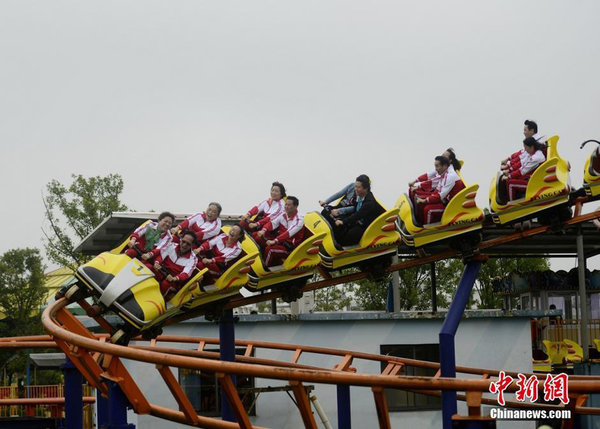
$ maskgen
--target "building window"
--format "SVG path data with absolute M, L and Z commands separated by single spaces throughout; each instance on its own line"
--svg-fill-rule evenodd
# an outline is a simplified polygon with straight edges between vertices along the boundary
M 218 382 L 217 376 L 214 372 L 179 368 L 179 382 L 183 390 L 193 406 L 197 413 L 206 416 L 221 416 L 221 388 Z M 236 378 L 236 383 L 240 397 L 248 415 L 256 416 L 255 403 L 255 394 L 251 391 L 255 386 L 255 382 L 254 377 L 239 375 Z M 241 355 L 245 354 L 245 348 L 236 349 L 236 354 Z M 217 350 L 210 350 L 206 349 L 205 351 L 219 352 Z
M 384 389 L 389 411 L 441 410 L 441 397 L 420 394 L 401 390 L 391 389 Z M 380 353 L 384 355 L 435 362 L 439 362 L 439 344 L 405 344 L 401 345 L 380 345 Z M 406 366 L 403 373 L 408 376 L 434 376 L 437 370 L 433 369 Z M 384 370 L 387 364 L 382 362 L 381 370 Z

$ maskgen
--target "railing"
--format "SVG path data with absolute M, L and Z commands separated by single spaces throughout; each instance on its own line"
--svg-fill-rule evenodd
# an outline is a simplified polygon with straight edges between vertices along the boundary
M 549 317 L 549 318 L 538 319 L 537 323 L 538 331 L 538 338 L 541 340 L 560 341 L 567 339 L 577 342 L 578 344 L 582 344 L 580 333 L 580 319 L 566 319 Z M 593 346 L 594 344 L 594 339 L 600 339 L 600 319 L 590 319 L 588 325 L 587 329 L 589 337 L 589 344 Z
M 0 386 L 0 418 L 25 417 L 64 418 L 64 403 L 32 404 L 8 405 L 2 404 L 13 400 L 16 402 L 25 399 L 33 400 L 38 399 L 48 399 L 49 402 L 60 402 L 59 399 L 64 397 L 64 385 L 30 385 L 20 389 L 18 386 Z M 94 410 L 92 404 L 86 403 L 83 408 L 83 415 L 84 429 L 92 429 L 94 420 Z M 91 385 L 83 384 L 83 397 L 92 397 L 96 395 L 94 389 Z

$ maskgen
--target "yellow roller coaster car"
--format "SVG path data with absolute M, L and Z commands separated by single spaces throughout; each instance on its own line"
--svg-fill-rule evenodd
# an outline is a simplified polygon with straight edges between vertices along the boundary
M 440 222 L 422 225 L 417 220 L 412 202 L 407 194 L 402 195 L 396 202 L 396 206 L 399 210 L 399 229 L 403 242 L 410 246 L 419 247 L 445 240 L 449 240 L 459 236 L 481 230 L 484 218 L 483 211 L 477 207 L 475 199 L 479 185 L 471 185 L 463 189 L 452 198 L 445 208 Z
M 600 157 L 598 153 L 598 148 L 596 148 L 587 158 L 584 169 L 584 188 L 587 195 L 594 197 L 600 195 Z M 582 143 L 580 148 L 583 148 L 588 142 L 600 143 L 600 141 L 591 139 L 593 140 L 588 140 Z
M 207 269 L 197 270 L 175 295 L 166 302 L 161 293 L 159 284 L 152 271 L 136 258 L 131 258 L 122 252 L 128 240 L 111 251 L 101 253 L 89 262 L 79 267 L 76 271 L 78 282 L 66 291 L 65 298 L 74 301 L 89 295 L 103 308 L 112 310 L 126 322 L 125 327 L 117 333 L 121 341 L 123 335 L 129 338 L 140 333 L 149 338 L 160 334 L 160 327 L 170 318 L 177 314 L 209 304 L 235 294 L 248 282 L 248 272 L 258 253 L 244 251 L 228 269 L 211 284 L 203 284 L 202 278 Z M 224 232 L 228 232 L 228 227 L 223 227 Z
M 524 197 L 511 201 L 503 200 L 497 191 L 504 185 L 501 181 L 501 172 L 497 173 L 491 184 L 489 198 L 492 217 L 495 223 L 504 224 L 533 217 L 539 216 L 541 212 L 567 203 L 569 199 L 570 187 L 570 180 L 569 176 L 570 166 L 568 162 L 559 155 L 557 150 L 558 136 L 554 136 L 547 140 L 547 159 L 535 170 L 528 182 Z
M 321 261 L 319 255 L 319 248 L 326 233 L 313 234 L 305 226 L 304 233 L 304 239 L 287 257 L 281 265 L 269 267 L 265 266 L 259 247 L 252 237 L 248 236 L 242 243 L 243 249 L 247 252 L 257 253 L 261 256 L 255 258 L 254 262 L 251 267 L 251 271 L 249 275 L 248 289 L 257 290 L 268 288 L 272 288 L 276 286 L 284 290 L 284 300 L 291 301 L 299 297 L 297 292 L 297 288 L 303 286 L 313 275 L 314 270 Z
M 362 262 L 371 261 L 375 258 L 389 256 L 396 253 L 400 238 L 395 225 L 398 214 L 398 208 L 387 210 L 379 203 L 383 212 L 367 227 L 357 245 L 343 247 L 337 243 L 334 237 L 332 228 L 328 221 L 318 212 L 310 212 L 305 215 L 305 226 L 315 234 L 325 234 L 320 247 L 320 255 L 323 267 L 328 270 L 335 270 L 345 267 L 356 265 L 361 265 Z

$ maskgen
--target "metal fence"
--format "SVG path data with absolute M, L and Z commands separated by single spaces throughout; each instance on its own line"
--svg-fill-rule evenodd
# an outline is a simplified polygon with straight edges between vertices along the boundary
M 0 386 L 0 399 L 33 398 L 60 398 L 64 397 L 64 385 L 31 385 L 23 387 L 11 386 Z M 50 405 L 40 404 L 38 405 L 0 405 L 0 418 L 22 417 L 64 418 L 64 405 Z M 92 429 L 94 426 L 94 408 L 92 404 L 84 404 L 83 409 L 83 415 L 84 429 Z M 95 396 L 94 388 L 84 383 L 83 388 L 83 396 Z

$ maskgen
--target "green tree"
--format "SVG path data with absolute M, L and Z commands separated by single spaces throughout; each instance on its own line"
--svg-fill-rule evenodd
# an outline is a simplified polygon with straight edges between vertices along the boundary
M 352 301 L 354 289 L 353 285 L 342 284 L 320 289 L 315 291 L 315 311 L 338 311 L 348 306 Z
M 506 275 L 512 272 L 520 272 L 522 273 L 534 271 L 543 271 L 549 269 L 549 263 L 547 258 L 490 258 L 482 267 L 479 273 L 474 287 L 475 295 L 473 298 L 473 304 L 478 308 L 484 308 L 489 309 L 498 308 L 502 308 L 502 297 L 494 294 L 492 284 L 495 279 Z
M 110 175 L 86 178 L 81 175 L 72 175 L 73 182 L 67 187 L 55 179 L 47 184 L 46 194 L 43 198 L 45 209 L 45 216 L 50 228 L 43 230 L 47 255 L 50 260 L 62 266 L 77 266 L 89 260 L 81 254 L 74 251 L 74 244 L 78 241 L 82 240 L 109 215 L 113 212 L 128 210 L 126 206 L 120 202 L 120 198 L 124 185 L 122 177 L 117 174 L 108 174 Z
M 43 333 L 40 316 L 40 309 L 46 294 L 44 286 L 44 269 L 39 251 L 35 249 L 26 248 L 9 250 L 0 257 L 0 310 L 4 316 L 0 323 L 0 337 L 31 335 Z M 4 368 L 10 380 L 13 374 L 23 372 L 26 364 L 26 356 L 23 351 L 15 352 L 0 352 L 0 368 Z
M 400 310 L 426 310 L 431 308 L 431 275 L 430 264 L 399 270 L 400 296 Z M 436 294 L 438 306 L 443 308 L 448 306 L 460 277 L 462 265 L 459 260 L 444 260 L 435 263 L 436 275 Z M 391 281 L 391 274 L 382 281 L 376 282 L 366 279 L 358 281 L 355 293 L 357 304 L 364 310 L 385 310 L 388 286 Z
M 39 251 L 35 249 L 26 248 L 9 250 L 0 257 L 0 308 L 5 316 L 16 322 L 13 335 L 22 335 L 29 330 L 32 316 L 36 319 L 46 293 L 44 286 L 44 269 Z

